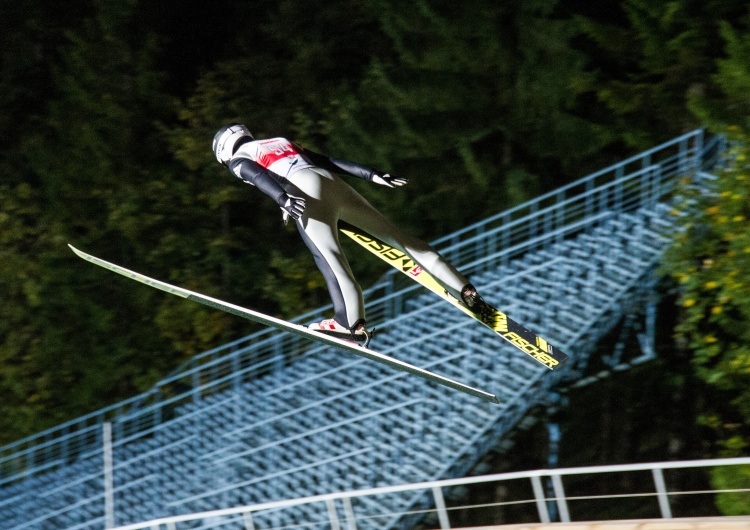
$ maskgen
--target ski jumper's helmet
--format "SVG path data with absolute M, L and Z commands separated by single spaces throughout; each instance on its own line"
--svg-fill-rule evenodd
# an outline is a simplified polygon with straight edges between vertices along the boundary
M 226 165 L 229 161 L 240 144 L 241 140 L 249 141 L 254 139 L 251 133 L 244 125 L 235 123 L 222 127 L 215 135 L 213 141 L 213 150 L 217 159 L 221 164 Z

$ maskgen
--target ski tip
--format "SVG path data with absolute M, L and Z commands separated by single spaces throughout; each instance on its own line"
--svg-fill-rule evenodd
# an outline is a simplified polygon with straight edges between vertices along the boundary
M 69 248 L 79 257 L 84 260 L 89 262 L 96 263 L 97 263 L 97 259 L 90 255 L 78 249 L 72 245 L 68 243 Z
M 68 243 L 69 248 L 77 255 L 80 257 L 83 257 L 84 253 L 73 246 L 72 244 Z

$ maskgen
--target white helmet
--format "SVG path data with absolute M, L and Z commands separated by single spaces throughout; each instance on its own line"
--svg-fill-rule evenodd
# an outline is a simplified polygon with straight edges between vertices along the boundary
M 233 155 L 238 146 L 238 141 L 244 138 L 248 138 L 252 141 L 254 138 L 248 129 L 242 124 L 235 123 L 222 127 L 215 135 L 213 141 L 213 150 L 217 159 L 221 164 L 226 165 Z

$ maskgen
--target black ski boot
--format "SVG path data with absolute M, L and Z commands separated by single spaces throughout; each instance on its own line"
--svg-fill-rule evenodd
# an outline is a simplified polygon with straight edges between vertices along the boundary
M 476 314 L 487 317 L 491 316 L 494 312 L 494 309 L 486 303 L 478 293 L 475 287 L 471 284 L 467 284 L 461 291 L 461 298 L 466 307 Z

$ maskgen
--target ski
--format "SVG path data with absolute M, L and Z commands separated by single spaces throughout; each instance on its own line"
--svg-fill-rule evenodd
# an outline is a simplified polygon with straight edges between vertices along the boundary
M 341 227 L 341 231 L 357 243 L 412 279 L 436 294 L 474 319 L 484 324 L 508 342 L 546 367 L 552 370 L 559 368 L 568 358 L 566 354 L 550 344 L 544 339 L 510 318 L 507 314 L 493 307 L 493 313 L 489 316 L 478 315 L 473 312 L 461 302 L 447 292 L 432 276 L 409 257 L 399 250 L 371 236 L 356 232 L 348 227 Z
M 121 275 L 149 286 L 186 299 L 191 300 L 222 311 L 278 329 L 302 336 L 313 341 L 344 350 L 370 360 L 384 364 L 393 368 L 445 386 L 492 403 L 499 403 L 499 399 L 492 394 L 439 375 L 386 355 L 361 346 L 355 343 L 313 331 L 302 325 L 292 323 L 239 306 L 157 280 L 88 254 L 69 245 L 72 251 L 84 260 Z

